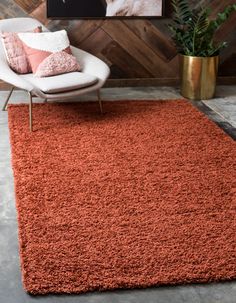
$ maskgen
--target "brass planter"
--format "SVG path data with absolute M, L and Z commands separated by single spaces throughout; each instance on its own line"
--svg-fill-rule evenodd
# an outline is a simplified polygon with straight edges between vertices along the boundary
M 219 56 L 209 57 L 195 57 L 191 56 L 179 55 L 180 59 L 180 68 L 181 90 L 181 94 L 186 98 L 194 100 L 209 99 L 213 98 L 215 93 L 217 74 L 218 72 Z

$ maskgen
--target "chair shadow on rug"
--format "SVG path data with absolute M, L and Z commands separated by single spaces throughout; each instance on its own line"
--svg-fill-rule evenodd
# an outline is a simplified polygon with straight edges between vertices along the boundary
M 63 102 L 34 103 L 34 114 L 35 120 L 34 133 L 41 131 L 45 131 L 56 128 L 57 132 L 62 124 L 63 128 L 68 127 L 74 127 L 89 122 L 100 123 L 107 123 L 113 120 L 120 119 L 120 122 L 127 119 L 127 116 L 133 115 L 137 115 L 137 121 L 144 112 L 147 114 L 150 109 L 145 103 L 138 101 L 131 100 L 129 101 L 103 101 L 104 107 L 103 115 L 100 114 L 100 111 L 96 101 Z M 28 127 L 28 107 L 24 104 L 20 104 L 18 105 L 9 105 L 9 107 L 22 107 L 21 118 L 22 127 Z M 47 117 L 48 124 L 43 123 L 39 120 L 42 114 Z M 158 101 L 158 106 L 164 105 L 166 101 Z

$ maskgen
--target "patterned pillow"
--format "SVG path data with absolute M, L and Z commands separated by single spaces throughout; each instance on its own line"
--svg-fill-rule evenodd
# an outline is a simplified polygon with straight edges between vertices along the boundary
M 2 32 L 1 34 L 2 40 L 6 55 L 8 63 L 12 70 L 19 74 L 24 74 L 31 73 L 32 71 L 25 51 L 22 43 L 17 34 L 18 33 L 10 32 Z M 34 33 L 38 33 L 42 32 L 42 27 L 40 26 L 33 30 Z
M 40 77 L 44 77 L 53 76 L 65 73 L 80 71 L 80 67 L 77 62 L 76 58 L 72 55 L 64 51 L 62 51 L 60 52 L 53 53 L 40 63 L 35 74 L 36 76 Z
M 64 73 L 79 71 L 80 69 L 75 57 L 71 54 L 70 43 L 67 34 L 65 30 L 54 32 L 46 32 L 37 34 L 31 33 L 19 33 L 18 36 L 22 42 L 33 72 L 38 76 L 42 77 L 47 76 L 52 76 Z

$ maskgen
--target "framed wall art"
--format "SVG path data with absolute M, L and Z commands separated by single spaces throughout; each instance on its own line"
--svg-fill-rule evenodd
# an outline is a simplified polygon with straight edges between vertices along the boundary
M 47 0 L 47 17 L 56 19 L 57 18 L 107 18 L 118 18 L 123 17 L 130 18 L 134 17 L 135 18 L 150 17 L 154 18 L 163 16 L 164 6 L 164 0 Z

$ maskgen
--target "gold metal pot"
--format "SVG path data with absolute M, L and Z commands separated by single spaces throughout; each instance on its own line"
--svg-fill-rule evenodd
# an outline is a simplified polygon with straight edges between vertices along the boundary
M 217 75 L 218 71 L 219 60 L 219 56 L 209 57 L 196 57 L 190 56 L 180 55 L 180 68 L 181 90 L 181 94 L 186 98 L 194 100 L 209 99 L 213 98 L 215 93 Z

